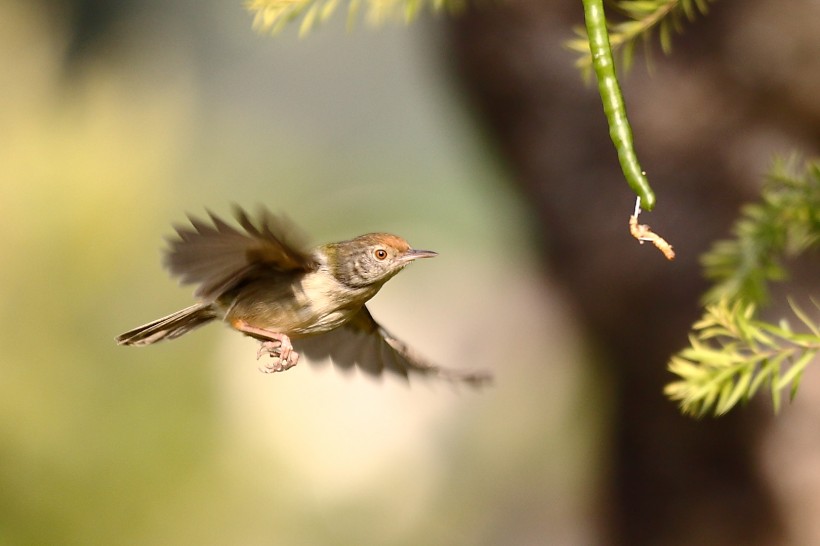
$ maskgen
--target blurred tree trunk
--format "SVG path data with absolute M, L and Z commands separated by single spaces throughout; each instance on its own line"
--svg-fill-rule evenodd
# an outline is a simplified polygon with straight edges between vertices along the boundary
M 561 46 L 582 19 L 582 3 L 550 0 L 510 0 L 500 5 L 474 7 L 453 22 L 448 35 L 462 82 L 536 216 L 548 269 L 565 287 L 599 355 L 601 370 L 614 392 L 613 414 L 605 416 L 611 427 L 607 491 L 602 501 L 601 543 L 637 545 L 763 545 L 783 543 L 781 517 L 759 469 L 757 450 L 768 408 L 748 409 L 717 420 L 695 421 L 682 417 L 660 391 L 670 377 L 664 369 L 668 357 L 685 345 L 688 328 L 699 315 L 698 300 L 705 288 L 697 258 L 716 239 L 725 237 L 742 201 L 750 199 L 774 153 L 796 148 L 808 153 L 818 150 L 818 111 L 794 89 L 813 85 L 802 72 L 806 66 L 779 68 L 769 75 L 771 50 L 797 46 L 779 43 L 756 44 L 746 24 L 775 25 L 763 2 L 716 2 L 710 15 L 688 26 L 683 36 L 677 37 L 671 58 L 655 53 L 651 78 L 639 52 L 632 72 L 622 80 L 639 156 L 659 199 L 657 210 L 640 217 L 674 245 L 679 258 L 670 264 L 651 245 L 640 246 L 628 235 L 627 220 L 635 201 L 621 175 L 594 84 L 585 87 L 573 65 L 574 55 Z M 799 14 L 776 31 L 794 36 Z

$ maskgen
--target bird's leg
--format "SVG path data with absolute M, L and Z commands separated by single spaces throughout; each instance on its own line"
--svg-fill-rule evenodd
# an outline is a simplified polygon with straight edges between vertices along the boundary
M 231 323 L 234 328 L 253 337 L 260 338 L 261 344 L 257 354 L 257 359 L 261 358 L 264 353 L 268 353 L 272 357 L 271 361 L 259 369 L 264 373 L 269 373 L 285 371 L 298 364 L 299 354 L 294 351 L 289 337 L 285 334 L 249 325 L 244 320 L 236 320 Z

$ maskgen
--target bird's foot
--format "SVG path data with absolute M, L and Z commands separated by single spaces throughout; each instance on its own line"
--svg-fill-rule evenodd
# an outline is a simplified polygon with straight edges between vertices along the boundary
M 271 359 L 258 368 L 260 372 L 268 374 L 272 373 L 285 371 L 295 366 L 298 362 L 299 354 L 292 350 L 288 359 L 284 359 L 280 356 L 270 353 Z
M 272 357 L 276 356 L 280 356 L 280 349 L 282 345 L 281 341 L 275 340 L 270 340 L 266 341 L 261 341 L 259 348 L 257 352 L 257 359 L 258 361 L 265 353 Z
M 284 361 L 291 360 L 291 355 L 294 354 L 293 347 L 287 335 L 276 333 L 270 333 L 267 339 L 261 341 L 261 344 L 257 352 L 257 359 L 261 358 L 263 354 L 268 354 L 272 357 L 279 357 Z
M 299 358 L 299 354 L 294 351 L 289 337 L 285 334 L 249 325 L 249 324 L 242 320 L 237 320 L 232 322 L 232 326 L 236 329 L 260 340 L 261 344 L 257 352 L 257 360 L 261 358 L 264 354 L 268 354 L 272 358 L 269 362 L 259 368 L 262 373 L 271 373 L 285 371 L 295 366 L 298 362 Z
M 261 358 L 263 354 L 268 354 L 271 358 L 258 369 L 263 373 L 272 373 L 285 371 L 293 367 L 298 363 L 299 355 L 293 348 L 286 336 L 282 336 L 289 342 L 285 346 L 281 340 L 270 340 L 261 342 L 257 355 L 257 359 Z

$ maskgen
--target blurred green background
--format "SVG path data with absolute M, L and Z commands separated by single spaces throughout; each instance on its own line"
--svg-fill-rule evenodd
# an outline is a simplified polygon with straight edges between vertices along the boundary
M 38 3 L 0 0 L 0 391 L 0 544 L 358 544 L 584 544 L 595 499 L 597 443 L 595 406 L 605 404 L 578 363 L 584 357 L 564 304 L 544 281 L 527 234 L 528 218 L 505 184 L 504 173 L 444 75 L 437 53 L 438 22 L 345 32 L 341 18 L 299 41 L 293 28 L 276 38 L 253 34 L 250 15 L 235 1 L 142 2 L 95 62 L 68 66 L 65 61 L 70 42 L 64 12 Z M 497 384 L 478 392 L 427 382 L 380 381 L 307 365 L 270 377 L 257 372 L 254 342 L 214 325 L 171 343 L 139 349 L 115 346 L 114 335 L 189 304 L 191 291 L 169 279 L 160 266 L 160 249 L 173 224 L 209 208 L 225 214 L 233 201 L 250 208 L 259 202 L 289 215 L 319 243 L 380 229 L 401 234 L 417 247 L 439 250 L 438 259 L 414 266 L 392 281 L 371 304 L 375 317 L 425 355 L 448 366 L 493 369 Z

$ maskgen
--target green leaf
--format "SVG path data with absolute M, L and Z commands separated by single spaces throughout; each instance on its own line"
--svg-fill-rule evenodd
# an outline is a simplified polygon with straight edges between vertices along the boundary
M 311 5 L 305 14 L 300 25 L 299 32 L 300 37 L 306 35 L 312 28 L 313 24 L 316 19 L 319 12 L 320 3 L 316 2 Z
M 820 327 L 813 322 L 810 318 L 793 300 L 789 299 L 789 304 L 791 308 L 794 313 L 801 321 L 815 336 L 820 336 Z
M 766 380 L 770 380 L 772 370 L 766 366 L 762 366 L 755 375 L 750 384 L 747 390 L 746 395 L 747 400 L 752 398 L 756 393 L 759 388 Z
M 793 402 L 797 394 L 802 378 L 805 368 L 801 368 L 795 376 L 790 388 L 789 395 L 789 401 Z
M 780 413 L 781 403 L 781 395 L 779 390 L 772 389 L 771 394 L 772 406 L 774 415 Z
M 751 382 L 753 373 L 751 368 L 748 368 L 740 375 L 733 387 L 731 383 L 726 383 L 725 392 L 725 396 L 722 395 L 715 410 L 716 415 L 721 415 L 726 413 L 742 399 L 746 393 Z
M 669 22 L 664 22 L 659 25 L 659 41 L 663 52 L 668 55 L 672 49 L 672 38 L 671 36 L 672 28 Z
M 791 384 L 795 379 L 801 375 L 808 364 L 816 356 L 816 351 L 806 351 L 791 365 L 789 370 L 778 379 L 776 388 L 779 390 Z
M 668 367 L 669 371 L 683 378 L 690 379 L 698 379 L 704 377 L 707 372 L 703 368 L 696 365 L 689 361 L 674 355 Z
M 320 21 L 323 22 L 330 18 L 333 13 L 338 5 L 338 0 L 328 0 L 322 8 L 320 16 Z
M 705 389 L 705 395 L 703 396 L 698 409 L 697 414 L 698 417 L 703 417 L 712 408 L 719 393 L 718 386 L 715 385 Z
M 693 2 L 689 0 L 681 0 L 680 4 L 683 11 L 687 19 L 692 20 L 695 18 L 695 6 Z
M 352 28 L 354 26 L 356 18 L 358 15 L 361 8 L 361 0 L 350 0 L 348 11 L 347 20 L 346 24 L 348 29 Z

